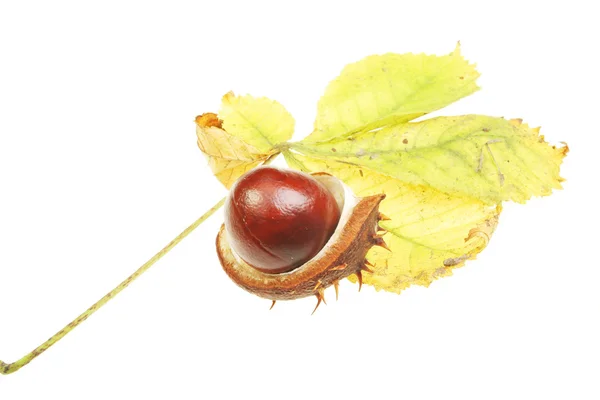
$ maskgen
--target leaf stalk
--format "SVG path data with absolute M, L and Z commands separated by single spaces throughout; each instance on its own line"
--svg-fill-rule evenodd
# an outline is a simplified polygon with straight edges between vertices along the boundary
M 11 374 L 17 371 L 43 353 L 74 329 L 87 319 L 144 273 L 178 244 L 219 209 L 226 202 L 224 197 L 210 209 L 183 231 L 168 244 L 145 263 L 137 270 L 108 293 L 62 329 L 32 351 L 17 361 L 10 364 L 0 361 L 0 374 L 5 375 Z

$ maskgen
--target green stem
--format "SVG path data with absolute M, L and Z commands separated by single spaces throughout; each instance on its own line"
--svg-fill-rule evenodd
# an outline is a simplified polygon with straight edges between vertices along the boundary
M 166 246 L 144 264 L 136 271 L 79 316 L 54 335 L 31 352 L 16 362 L 9 364 L 0 361 L 0 374 L 7 375 L 15 372 L 29 363 L 65 336 L 71 331 L 93 314 L 140 276 L 178 244 L 200 225 L 219 209 L 226 202 L 224 197 L 214 206 L 182 232 Z

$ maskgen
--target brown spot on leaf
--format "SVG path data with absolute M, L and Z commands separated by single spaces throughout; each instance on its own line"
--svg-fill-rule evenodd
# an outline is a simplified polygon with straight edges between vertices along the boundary
M 337 152 L 337 149 L 335 148 L 331 148 L 332 153 L 333 152 Z
M 485 132 L 489 132 L 490 130 L 490 129 L 486 127 L 486 128 L 481 129 Z
M 402 142 L 404 144 L 408 144 L 408 139 L 406 138 L 404 138 Z
M 444 266 L 447 267 L 455 266 L 463 262 L 469 258 L 469 255 L 468 254 L 458 257 L 445 259 L 443 263 Z

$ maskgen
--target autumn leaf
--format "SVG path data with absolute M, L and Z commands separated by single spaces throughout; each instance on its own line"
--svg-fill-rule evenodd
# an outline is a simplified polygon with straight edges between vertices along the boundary
M 520 121 L 476 115 L 437 118 L 416 122 L 409 121 L 443 106 L 477 89 L 474 82 L 478 74 L 458 53 L 458 49 L 443 61 L 443 57 L 424 56 L 421 71 L 416 66 L 413 55 L 393 55 L 369 57 L 346 68 L 340 77 L 332 83 L 319 103 L 319 111 L 313 133 L 300 142 L 289 144 L 284 154 L 289 165 L 307 172 L 326 171 L 342 180 L 360 197 L 384 192 L 387 196 L 381 205 L 381 211 L 392 219 L 379 223 L 387 232 L 383 237 L 391 251 L 375 247 L 367 254 L 374 273 L 364 275 L 364 283 L 392 292 L 399 292 L 411 284 L 428 285 L 436 278 L 451 274 L 452 269 L 463 265 L 465 261 L 473 258 L 486 247 L 497 225 L 502 201 L 524 202 L 533 196 L 544 196 L 561 187 L 560 166 L 569 148 L 549 145 L 539 133 L 539 128 L 531 128 Z M 425 87 L 415 86 L 415 94 L 402 96 L 400 88 L 411 87 L 404 80 L 412 76 L 408 70 L 419 76 L 415 81 L 428 83 Z M 457 74 L 466 79 L 467 86 L 452 86 L 457 83 L 450 78 Z M 430 76 L 426 65 L 445 66 Z M 391 60 L 396 60 L 395 68 L 390 68 Z
M 289 165 L 306 172 L 325 171 L 339 178 L 351 188 L 357 196 L 363 197 L 376 194 L 385 193 L 387 198 L 381 203 L 380 210 L 391 220 L 379 222 L 387 232 L 383 237 L 391 251 L 376 246 L 370 250 L 367 257 L 372 264 L 373 274 L 363 274 L 363 283 L 372 285 L 376 288 L 398 293 L 405 288 L 413 284 L 428 286 L 434 279 L 450 275 L 453 269 L 464 265 L 465 261 L 472 259 L 486 247 L 497 224 L 501 208 L 496 206 L 490 206 L 481 201 L 472 198 L 446 194 L 428 186 L 406 183 L 369 170 L 334 161 L 325 161 L 285 151 L 284 155 Z
M 196 118 L 198 146 L 208 159 L 210 167 L 217 179 L 228 188 L 242 175 L 279 152 L 275 146 L 291 138 L 294 128 L 294 120 L 281 104 L 265 98 L 256 98 L 249 96 L 236 97 L 233 93 L 228 93 L 223 97 L 221 110 L 218 116 L 213 113 L 205 113 Z
M 437 278 L 451 274 L 453 269 L 476 257 L 487 245 L 497 225 L 503 201 L 525 202 L 533 196 L 546 196 L 561 187 L 560 167 L 569 147 L 548 145 L 538 128 L 532 128 L 518 120 L 476 115 L 441 117 L 416 122 L 412 120 L 445 106 L 478 90 L 476 83 L 479 73 L 462 56 L 458 47 L 450 54 L 442 57 L 419 54 L 390 54 L 371 56 L 344 68 L 340 76 L 330 83 L 319 103 L 313 132 L 302 141 L 289 143 L 294 127 L 294 120 L 280 104 L 268 99 L 228 94 L 224 97 L 218 117 L 213 114 L 198 121 L 198 142 L 216 176 L 228 187 L 241 175 L 282 151 L 290 167 L 309 172 L 327 172 L 339 178 L 361 197 L 385 192 L 386 198 L 381 204 L 381 211 L 391 219 L 379 223 L 386 232 L 383 237 L 391 251 L 375 247 L 367 255 L 374 273 L 364 275 L 364 283 L 387 291 L 398 292 L 413 284 L 428 285 Z
M 440 56 L 420 54 L 395 54 L 373 55 L 345 67 L 338 78 L 330 83 L 318 104 L 317 116 L 313 133 L 306 138 L 305 142 L 319 142 L 346 135 L 359 130 L 371 129 L 391 124 L 409 121 L 450 104 L 478 90 L 476 82 L 479 74 L 461 55 L 459 45 L 450 55 Z
M 539 133 L 539 128 L 532 128 L 518 120 L 513 120 L 477 115 L 441 117 L 418 122 L 394 124 L 378 129 L 360 132 L 344 138 L 336 138 L 323 143 L 312 143 L 304 141 L 290 145 L 293 149 L 317 158 L 333 160 L 360 167 L 364 167 L 407 183 L 435 188 L 443 192 L 467 196 L 492 204 L 508 200 L 523 203 L 532 196 L 543 196 L 551 194 L 552 190 L 561 188 L 560 165 L 568 150 L 566 146 L 562 147 L 550 146 Z

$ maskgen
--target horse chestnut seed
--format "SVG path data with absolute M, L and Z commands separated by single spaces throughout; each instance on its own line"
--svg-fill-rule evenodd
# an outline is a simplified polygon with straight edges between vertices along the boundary
M 243 175 L 233 186 L 225 204 L 225 227 L 230 245 L 237 255 L 248 264 L 261 272 L 274 274 L 292 271 L 313 258 L 325 245 L 335 231 L 339 221 L 341 210 L 334 196 L 326 186 L 311 176 L 301 172 L 271 167 L 259 167 Z

